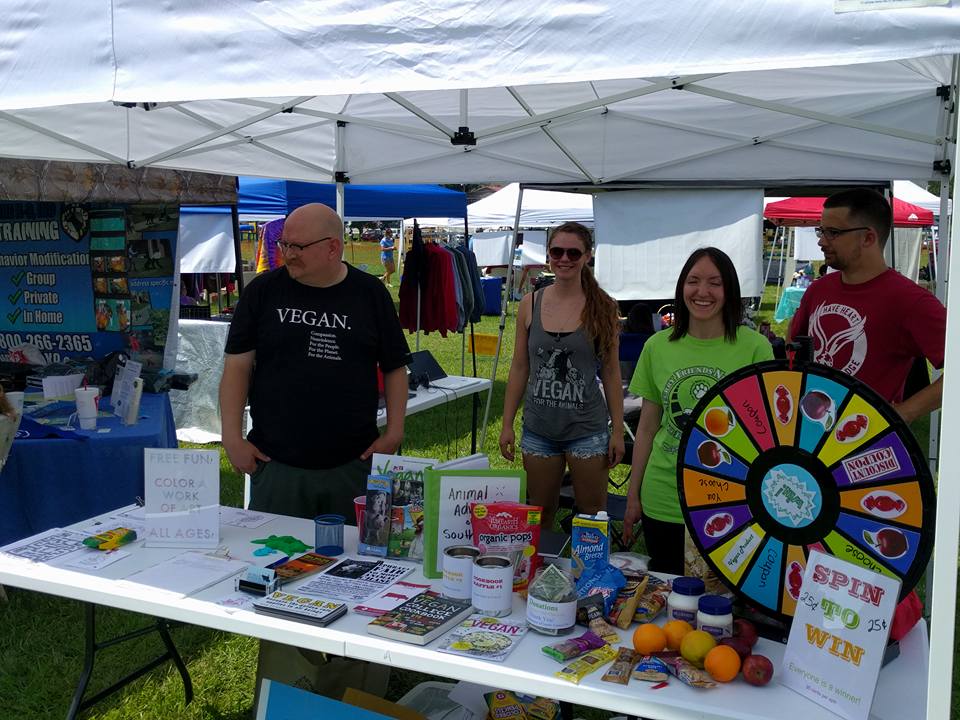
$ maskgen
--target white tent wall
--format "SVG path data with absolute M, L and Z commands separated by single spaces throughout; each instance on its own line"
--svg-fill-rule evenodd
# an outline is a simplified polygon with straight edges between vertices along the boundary
M 689 254 L 698 247 L 715 246 L 727 253 L 735 263 L 743 297 L 761 296 L 763 292 L 762 241 L 762 190 L 645 190 L 602 193 L 595 198 L 597 259 L 595 267 L 598 283 L 617 300 L 638 300 L 670 298 L 674 296 L 676 280 Z
M 507 181 L 601 185 L 613 183 L 769 186 L 773 184 L 878 181 L 902 178 L 949 180 L 959 161 L 954 143 L 957 72 L 954 58 L 960 51 L 960 5 L 835 13 L 833 0 L 651 0 L 642 6 L 610 0 L 568 5 L 499 0 L 472 6 L 457 0 L 329 3 L 292 0 L 281 5 L 250 0 L 136 0 L 92 5 L 80 0 L 8 0 L 0 40 L 0 156 L 105 162 L 332 182 L 337 171 L 354 183 Z M 933 720 L 950 717 L 960 482 L 942 482 L 938 489 L 932 624 L 926 718 Z M 946 438 L 960 430 L 960 364 L 960 297 L 948 287 L 947 352 L 942 419 Z M 946 452 L 939 463 L 941 478 L 960 478 L 960 453 Z M 960 272 L 960 261 L 945 243 L 942 265 Z

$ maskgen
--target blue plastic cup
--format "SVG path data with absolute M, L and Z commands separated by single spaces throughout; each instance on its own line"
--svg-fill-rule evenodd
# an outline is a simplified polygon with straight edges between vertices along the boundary
M 345 517 L 337 514 L 326 514 L 315 517 L 315 548 L 317 553 L 327 556 L 336 556 L 344 553 L 343 540 L 343 533 L 345 521 Z

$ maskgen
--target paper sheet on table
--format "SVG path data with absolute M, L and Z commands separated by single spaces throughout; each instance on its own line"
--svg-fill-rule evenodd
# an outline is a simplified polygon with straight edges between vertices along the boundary
M 77 532 L 57 528 L 53 528 L 26 539 L 16 541 L 0 548 L 0 552 L 34 562 L 46 562 L 87 549 L 82 542 L 85 536 Z
M 193 594 L 233 576 L 246 569 L 248 564 L 244 561 L 223 559 L 199 552 L 184 552 L 156 565 L 133 574 L 120 582 L 126 585 L 140 585 L 184 596 Z
M 91 549 L 85 551 L 71 554 L 50 562 L 49 564 L 67 568 L 91 571 L 99 570 L 120 560 L 131 555 L 130 551 L 123 550 L 103 551 Z
M 278 517 L 271 513 L 257 512 L 244 509 L 227 506 L 220 506 L 220 519 L 221 525 L 229 525 L 237 527 L 252 529 L 259 527 Z
M 43 395 L 45 399 L 52 399 L 63 398 L 74 399 L 74 390 L 82 384 L 84 378 L 84 374 L 74 374 L 63 376 L 50 376 L 42 378 Z

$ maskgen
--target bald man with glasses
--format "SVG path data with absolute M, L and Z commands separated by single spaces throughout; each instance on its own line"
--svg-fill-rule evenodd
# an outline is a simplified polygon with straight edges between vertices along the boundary
M 829 273 L 816 281 L 807 289 L 790 326 L 789 337 L 812 336 L 815 360 L 858 378 L 891 403 L 905 421 L 910 422 L 939 408 L 942 397 L 942 377 L 909 397 L 904 398 L 904 385 L 916 358 L 926 358 L 936 368 L 942 368 L 944 355 L 946 310 L 934 295 L 887 266 L 883 251 L 892 227 L 892 210 L 887 200 L 875 190 L 860 188 L 836 193 L 825 200 L 820 224 L 816 231 L 826 264 L 839 272 Z

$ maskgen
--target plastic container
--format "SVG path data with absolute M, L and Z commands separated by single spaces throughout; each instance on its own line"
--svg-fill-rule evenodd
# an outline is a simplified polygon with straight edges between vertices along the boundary
M 667 620 L 684 620 L 692 626 L 696 625 L 700 597 L 704 594 L 705 586 L 702 579 L 693 577 L 678 577 L 673 580 L 671 586 L 672 590 L 667 599 Z
M 733 621 L 732 608 L 732 602 L 729 598 L 719 595 L 704 595 L 699 598 L 698 605 L 696 628 L 707 632 L 712 635 L 718 640 L 724 637 L 732 636 Z

